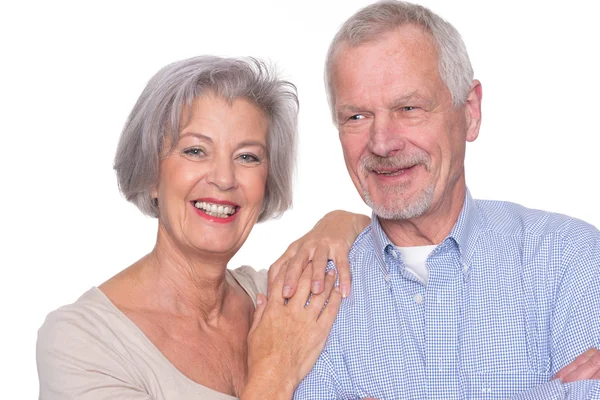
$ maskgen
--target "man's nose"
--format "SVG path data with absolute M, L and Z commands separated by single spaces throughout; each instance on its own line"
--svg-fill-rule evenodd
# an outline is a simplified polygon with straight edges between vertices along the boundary
M 404 129 L 392 118 L 389 116 L 376 116 L 371 128 L 369 143 L 369 148 L 372 153 L 381 157 L 389 157 L 395 155 L 398 151 L 403 151 L 406 146 L 406 141 Z

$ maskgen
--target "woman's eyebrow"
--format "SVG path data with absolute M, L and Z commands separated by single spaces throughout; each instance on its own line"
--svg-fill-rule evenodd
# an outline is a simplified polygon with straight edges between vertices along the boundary
M 264 142 L 256 140 L 247 140 L 240 142 L 237 147 L 239 148 L 244 147 L 254 146 L 261 147 L 265 152 L 266 150 L 266 145 Z
M 189 136 L 195 137 L 201 140 L 204 140 L 211 143 L 213 142 L 212 138 L 203 134 L 195 132 L 185 132 L 180 135 L 179 139 Z

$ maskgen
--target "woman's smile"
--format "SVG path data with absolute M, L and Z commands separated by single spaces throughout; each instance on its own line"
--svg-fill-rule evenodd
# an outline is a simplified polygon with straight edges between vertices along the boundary
M 240 206 L 234 203 L 227 201 L 210 198 L 202 198 L 191 201 L 191 203 L 195 208 L 198 215 L 212 222 L 221 223 L 228 223 L 233 221 L 237 217 Z

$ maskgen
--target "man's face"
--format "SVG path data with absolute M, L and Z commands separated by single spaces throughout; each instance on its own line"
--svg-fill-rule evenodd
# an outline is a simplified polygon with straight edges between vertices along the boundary
M 342 42 L 334 56 L 333 73 L 334 107 L 347 168 L 355 185 L 368 205 L 383 219 L 408 219 L 418 217 L 452 202 L 460 186 L 464 187 L 464 169 L 465 142 L 476 138 L 478 129 L 471 129 L 470 105 L 453 108 L 451 94 L 439 75 L 437 52 L 431 36 L 415 25 L 405 25 L 386 34 L 376 40 L 352 47 Z

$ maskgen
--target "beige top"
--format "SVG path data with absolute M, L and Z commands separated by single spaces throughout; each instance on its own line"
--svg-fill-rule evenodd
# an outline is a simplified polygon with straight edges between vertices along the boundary
M 68 399 L 89 400 L 109 399 L 116 400 L 185 400 L 193 399 L 230 400 L 235 398 L 203 386 L 189 379 L 175 367 L 132 321 L 123 314 L 98 288 L 94 287 L 79 298 L 75 303 L 62 307 L 48 315 L 38 333 L 37 350 L 37 362 L 40 385 L 40 400 L 64 400 Z M 256 271 L 250 267 L 244 266 L 234 270 L 229 270 L 228 279 L 234 278 L 255 302 L 256 293 L 266 293 L 267 271 Z

